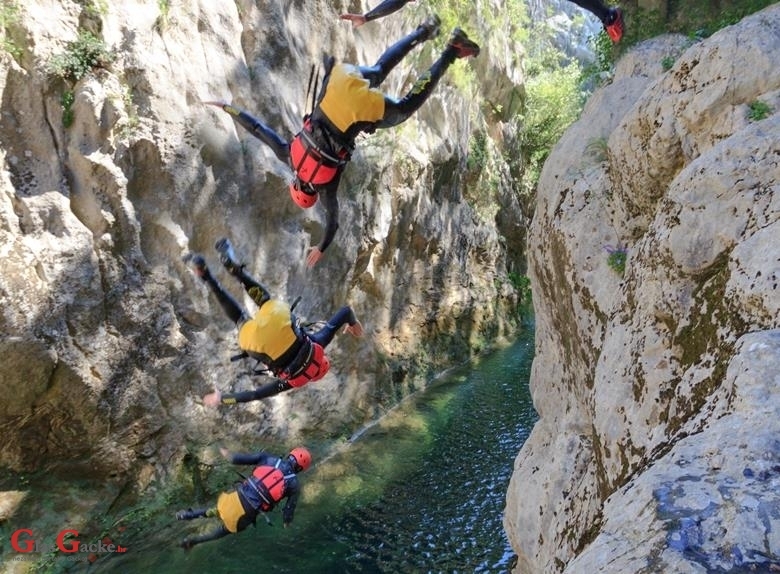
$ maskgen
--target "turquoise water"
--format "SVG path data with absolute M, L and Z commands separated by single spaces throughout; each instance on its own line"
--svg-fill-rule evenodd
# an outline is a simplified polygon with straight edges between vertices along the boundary
M 533 332 L 529 332 L 508 348 L 499 351 L 474 366 L 455 373 L 398 407 L 389 415 L 302 476 L 303 492 L 292 527 L 283 529 L 279 510 L 271 514 L 272 527 L 259 518 L 256 526 L 235 535 L 200 545 L 186 553 L 175 544 L 186 535 L 215 527 L 214 519 L 185 522 L 174 522 L 146 544 L 134 544 L 132 551 L 95 566 L 101 571 L 173 573 L 266 571 L 284 573 L 410 573 L 507 572 L 513 555 L 502 529 L 502 514 L 513 461 L 536 419 L 527 385 L 533 353 Z

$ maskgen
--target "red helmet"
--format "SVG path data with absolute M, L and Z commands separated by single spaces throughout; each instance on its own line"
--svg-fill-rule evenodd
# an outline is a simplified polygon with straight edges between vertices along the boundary
M 290 452 L 289 456 L 295 459 L 298 469 L 296 469 L 296 473 L 298 470 L 305 471 L 310 467 L 312 458 L 310 452 L 304 447 L 296 447 Z
M 309 186 L 301 183 L 297 177 L 292 183 L 291 181 L 289 188 L 292 199 L 300 208 L 310 208 L 318 201 L 318 194 Z

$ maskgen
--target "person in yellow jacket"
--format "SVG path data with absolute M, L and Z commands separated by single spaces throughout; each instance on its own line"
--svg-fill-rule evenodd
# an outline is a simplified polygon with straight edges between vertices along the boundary
M 276 380 L 254 390 L 224 395 L 218 390 L 203 397 L 204 404 L 211 407 L 263 399 L 320 379 L 329 371 L 330 363 L 324 352 L 340 328 L 345 325 L 344 331 L 358 337 L 363 335 L 363 329 L 350 306 L 344 306 L 316 332 L 308 333 L 301 327 L 290 306 L 281 300 L 271 298 L 269 291 L 260 283 L 246 272 L 243 265 L 238 262 L 230 241 L 225 238 L 218 240 L 215 247 L 220 254 L 220 260 L 229 273 L 237 278 L 259 308 L 253 317 L 226 291 L 209 270 L 203 255 L 191 254 L 184 258 L 191 265 L 196 276 L 206 283 L 229 318 L 238 326 L 238 345 L 246 356 L 254 358 L 263 363 Z
M 438 35 L 440 20 L 434 14 L 412 32 L 389 48 L 373 66 L 360 66 L 344 63 L 335 64 L 329 59 L 323 83 L 312 113 L 304 117 L 302 130 L 289 142 L 261 121 L 248 113 L 223 101 L 208 101 L 203 103 L 218 106 L 232 116 L 235 121 L 272 149 L 277 158 L 289 165 L 295 175 L 289 189 L 293 201 L 302 208 L 311 208 L 322 195 L 327 219 L 323 236 L 318 245 L 310 250 L 305 263 L 310 267 L 316 264 L 333 240 L 338 229 L 338 200 L 336 194 L 344 167 L 349 161 L 355 146 L 355 138 L 361 133 L 396 126 L 410 117 L 428 98 L 444 73 L 456 59 L 479 55 L 480 49 L 459 27 L 455 29 L 441 54 L 428 71 L 421 75 L 406 95 L 399 100 L 385 94 L 378 88 L 391 70 L 416 46 Z

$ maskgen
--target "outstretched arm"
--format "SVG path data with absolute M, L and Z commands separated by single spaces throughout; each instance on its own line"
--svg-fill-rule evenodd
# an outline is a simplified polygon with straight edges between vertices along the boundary
M 275 380 L 251 391 L 246 391 L 235 393 L 228 393 L 224 394 L 217 390 L 203 397 L 203 405 L 210 407 L 215 407 L 222 404 L 229 405 L 254 401 L 270 397 L 286 391 L 293 387 L 286 381 L 275 379 Z
M 339 206 L 337 192 L 340 180 L 340 173 L 336 178 L 320 191 L 319 195 L 326 213 L 326 221 L 323 236 L 317 247 L 312 248 L 307 257 L 307 263 L 308 267 L 313 267 L 321 258 L 324 252 L 332 242 L 339 227 Z
M 294 517 L 294 512 L 297 505 L 300 492 L 300 488 L 297 479 L 292 479 L 287 485 L 285 492 L 285 494 L 287 501 L 282 510 L 283 521 L 284 527 L 287 527 L 292 521 Z
M 370 21 L 386 16 L 399 10 L 412 0 L 385 0 L 373 9 L 365 14 L 342 14 L 339 18 L 351 21 L 353 25 L 356 28 Z
M 264 464 L 272 457 L 263 450 L 253 453 L 244 453 L 232 452 L 225 448 L 221 448 L 220 451 L 224 458 L 234 465 L 257 465 Z
M 260 120 L 254 117 L 247 112 L 239 109 L 223 101 L 207 101 L 203 104 L 213 105 L 219 107 L 232 116 L 234 120 L 271 149 L 279 160 L 289 164 L 289 143 L 285 140 L 269 127 Z

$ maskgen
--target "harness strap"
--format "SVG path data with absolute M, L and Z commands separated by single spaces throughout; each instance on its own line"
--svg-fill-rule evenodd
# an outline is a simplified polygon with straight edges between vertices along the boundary
M 310 121 L 307 121 L 300 133 L 302 140 L 306 143 L 307 153 L 313 150 L 322 157 L 333 163 L 337 166 L 345 165 L 349 161 L 345 158 L 336 157 L 324 151 L 314 140 L 311 135 L 311 132 L 305 128 L 310 127 Z

